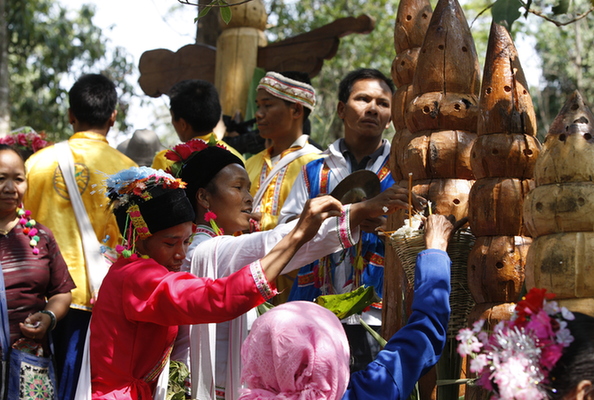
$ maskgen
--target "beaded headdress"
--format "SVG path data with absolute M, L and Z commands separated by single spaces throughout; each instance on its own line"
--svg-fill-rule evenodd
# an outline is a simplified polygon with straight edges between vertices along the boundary
M 467 328 L 460 330 L 456 338 L 459 342 L 458 353 L 462 356 L 468 356 L 473 359 L 470 364 L 470 370 L 479 376 L 477 384 L 494 393 L 493 400 L 547 399 L 547 387 L 550 386 L 549 374 L 562 355 L 564 348 L 569 346 L 574 340 L 567 326 L 567 322 L 574 319 L 573 314 L 564 307 L 559 307 L 555 301 L 546 301 L 553 298 L 554 294 L 546 293 L 546 290 L 533 288 L 518 303 L 510 320 L 499 322 L 490 333 L 483 330 L 484 320 L 477 321 L 471 329 Z
M 123 247 L 127 250 L 133 249 L 136 238 L 148 238 L 154 233 L 195 219 L 195 215 L 183 189 L 186 185 L 182 181 L 161 170 L 156 170 L 146 167 L 132 167 L 110 176 L 106 181 L 106 194 L 109 199 L 124 239 Z
M 309 84 L 285 77 L 281 74 L 274 72 L 268 72 L 260 81 L 256 89 L 263 89 L 274 96 L 293 103 L 300 103 L 305 107 L 313 111 L 316 104 L 316 96 L 315 89 Z

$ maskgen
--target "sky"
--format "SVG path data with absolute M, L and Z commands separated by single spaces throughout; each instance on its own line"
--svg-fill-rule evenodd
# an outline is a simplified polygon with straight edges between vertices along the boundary
M 104 36 L 110 40 L 110 47 L 121 46 L 132 56 L 136 67 L 143 52 L 154 49 L 161 48 L 175 51 L 182 47 L 195 41 L 195 34 L 196 26 L 194 22 L 197 12 L 195 7 L 181 4 L 176 0 L 58 0 L 61 4 L 71 9 L 79 9 L 82 4 L 91 4 L 97 7 L 93 23 L 102 29 Z M 156 120 L 154 109 L 160 106 L 168 106 L 168 101 L 165 96 L 155 99 L 145 96 L 136 82 L 136 92 L 143 95 L 144 100 L 149 101 L 148 105 L 141 106 L 138 99 L 130 105 L 128 121 L 133 125 L 132 132 L 137 129 L 144 129 Z M 117 135 L 113 132 L 108 137 L 110 143 L 116 144 L 127 138 L 121 134 Z M 159 134 L 167 130 L 163 129 L 155 129 Z M 138 74 L 132 80 L 137 82 Z

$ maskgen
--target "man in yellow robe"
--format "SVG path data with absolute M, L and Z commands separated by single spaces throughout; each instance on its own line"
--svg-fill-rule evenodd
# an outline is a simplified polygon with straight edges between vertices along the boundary
M 251 181 L 251 192 L 254 197 L 253 210 L 260 213 L 260 230 L 268 230 L 274 228 L 277 224 L 281 209 L 292 188 L 294 182 L 304 165 L 313 160 L 321 157 L 321 151 L 310 143 L 308 135 L 303 134 L 304 125 L 316 102 L 315 92 L 306 74 L 295 72 L 276 73 L 270 71 L 261 79 L 257 88 L 256 103 L 257 109 L 255 115 L 260 135 L 272 143 L 268 148 L 248 159 L 245 166 Z M 292 284 L 293 278 L 289 276 L 281 276 L 276 280 L 279 291 L 285 290 L 275 298 L 274 303 L 285 302 Z
M 170 111 L 172 124 L 180 140 L 184 143 L 192 139 L 201 139 L 207 142 L 213 140 L 237 156 L 244 162 L 242 155 L 223 141 L 217 139 L 213 131 L 221 119 L 222 110 L 218 94 L 215 87 L 209 82 L 202 80 L 196 79 L 192 80 L 186 80 L 176 83 L 171 89 L 169 94 L 170 100 Z M 174 162 L 165 158 L 166 149 L 156 154 L 152 164 L 152 168 L 166 170 Z
M 78 378 L 86 332 L 90 318 L 92 306 L 80 233 L 65 182 L 58 163 L 57 151 L 53 145 L 32 155 L 26 162 L 28 187 L 24 200 L 25 207 L 31 211 L 32 217 L 51 229 L 57 241 L 70 273 L 77 287 L 72 292 L 72 304 L 68 315 L 58 323 L 54 336 L 58 370 L 59 390 L 58 399 L 69 400 L 73 398 Z M 114 248 L 120 236 L 115 217 L 107 209 L 107 199 L 102 189 L 106 177 L 119 171 L 137 165 L 133 161 L 109 145 L 106 139 L 106 135 L 115 122 L 117 98 L 115 86 L 109 79 L 101 75 L 89 74 L 78 79 L 69 92 L 69 121 L 76 133 L 67 140 L 73 156 L 76 182 L 92 226 L 98 240 Z

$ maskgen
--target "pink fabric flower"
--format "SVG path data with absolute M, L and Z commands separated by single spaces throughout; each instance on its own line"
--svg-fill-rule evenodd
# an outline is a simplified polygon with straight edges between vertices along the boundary
M 210 222 L 212 220 L 216 220 L 217 216 L 214 212 L 210 211 L 207 211 L 204 216 L 204 218 L 206 222 Z

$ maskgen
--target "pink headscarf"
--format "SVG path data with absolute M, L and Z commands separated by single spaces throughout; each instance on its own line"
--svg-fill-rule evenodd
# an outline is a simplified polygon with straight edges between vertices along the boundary
M 249 335 L 242 346 L 242 382 L 247 385 L 247 389 L 243 389 L 239 400 L 265 400 L 269 399 L 286 400 L 331 400 L 340 399 L 346 390 L 349 380 L 349 365 L 350 353 L 347 339 L 340 321 L 332 312 L 312 302 L 296 301 L 283 304 L 267 312 L 256 320 Z

